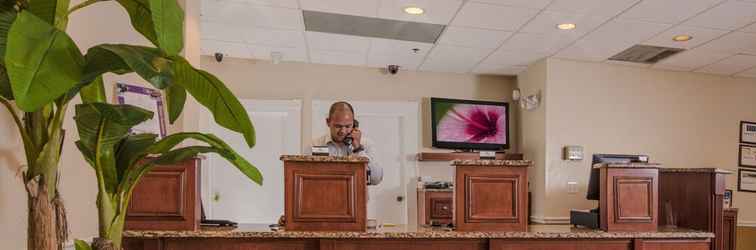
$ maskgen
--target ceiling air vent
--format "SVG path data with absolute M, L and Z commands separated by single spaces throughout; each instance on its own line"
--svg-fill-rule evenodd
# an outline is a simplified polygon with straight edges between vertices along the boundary
M 644 45 L 636 45 L 611 57 L 609 60 L 632 62 L 636 63 L 651 64 L 658 62 L 664 59 L 680 52 L 685 49 L 675 48 L 663 47 Z

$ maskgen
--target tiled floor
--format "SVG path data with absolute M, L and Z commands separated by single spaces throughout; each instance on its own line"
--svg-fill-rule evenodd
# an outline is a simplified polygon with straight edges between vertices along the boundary
M 738 227 L 737 238 L 737 250 L 752 250 L 756 249 L 756 227 Z

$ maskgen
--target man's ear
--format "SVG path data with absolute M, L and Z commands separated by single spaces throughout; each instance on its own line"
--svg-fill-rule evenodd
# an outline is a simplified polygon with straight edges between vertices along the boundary
M 330 126 L 330 117 L 329 117 L 325 119 L 326 121 L 327 126 Z

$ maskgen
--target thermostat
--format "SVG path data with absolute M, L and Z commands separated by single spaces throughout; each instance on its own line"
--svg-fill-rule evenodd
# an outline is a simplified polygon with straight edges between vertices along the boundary
M 563 159 L 566 160 L 583 160 L 583 147 L 581 146 L 565 146 L 563 149 Z

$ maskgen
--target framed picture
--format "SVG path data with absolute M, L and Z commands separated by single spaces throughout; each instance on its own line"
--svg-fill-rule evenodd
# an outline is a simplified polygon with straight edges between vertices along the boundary
M 756 122 L 741 121 L 740 132 L 740 143 L 755 144 L 756 146 Z
M 149 133 L 156 134 L 160 137 L 166 137 L 166 130 L 165 117 L 161 92 L 157 90 L 139 86 L 122 83 L 116 83 L 116 95 L 118 104 L 127 104 L 139 107 L 154 112 L 153 118 L 137 125 L 132 128 L 131 133 Z
M 733 194 L 733 190 L 727 189 L 726 188 L 724 195 L 724 200 L 723 198 L 724 204 L 724 208 L 731 208 L 732 206 Z
M 742 168 L 738 170 L 738 191 L 749 192 L 756 192 L 756 170 L 744 169 L 743 170 Z
M 739 156 L 738 165 L 742 167 L 749 167 L 756 168 L 756 145 L 746 145 L 742 144 L 740 145 L 739 146 Z

